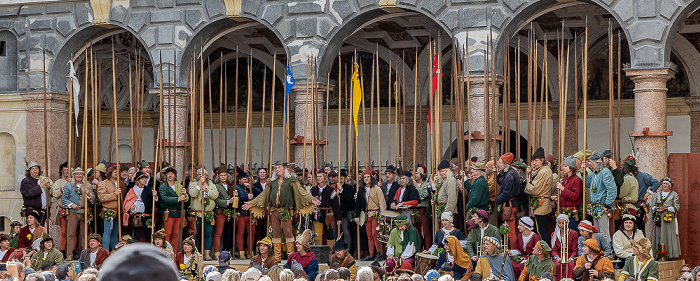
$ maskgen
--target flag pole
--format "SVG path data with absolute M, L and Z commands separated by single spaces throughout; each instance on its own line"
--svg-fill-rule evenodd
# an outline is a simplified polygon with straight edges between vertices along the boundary
M 342 105 L 342 69 L 341 64 L 342 66 L 341 59 L 342 61 L 340 50 L 338 53 L 338 111 L 338 131 L 337 133 L 338 137 L 337 142 L 337 157 L 338 167 L 342 166 L 341 165 L 341 135 Z M 360 179 L 355 179 L 358 180 Z

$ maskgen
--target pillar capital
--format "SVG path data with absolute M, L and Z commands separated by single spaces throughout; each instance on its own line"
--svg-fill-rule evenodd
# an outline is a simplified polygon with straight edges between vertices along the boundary
M 666 83 L 669 79 L 673 78 L 676 73 L 676 70 L 669 68 L 653 68 L 651 69 L 625 69 L 626 74 L 635 84 L 635 88 L 634 90 L 635 94 L 647 92 L 658 92 L 662 91 L 667 92 Z
M 689 106 L 690 110 L 690 114 L 700 114 L 700 96 L 689 96 L 684 98 L 686 102 Z
M 504 84 L 504 77 L 500 75 L 485 77 L 482 75 L 470 75 L 469 77 L 463 76 L 460 78 L 462 82 L 466 84 L 468 79 L 470 89 L 468 89 L 470 96 L 474 97 L 477 96 L 484 96 L 484 83 L 488 80 L 490 92 L 491 90 L 497 97 L 500 96 L 500 91 L 498 91 L 499 87 Z M 494 81 L 496 86 L 495 92 L 491 86 Z

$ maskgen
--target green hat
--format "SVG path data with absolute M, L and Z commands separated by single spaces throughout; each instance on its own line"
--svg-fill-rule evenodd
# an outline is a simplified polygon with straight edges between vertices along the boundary
M 610 158 L 613 154 L 610 149 L 608 149 L 604 151 L 603 150 L 602 155 L 603 157 Z
M 125 165 L 121 164 L 123 165 L 120 165 L 120 172 L 127 171 L 130 169 Z
M 537 245 L 545 254 L 549 254 L 552 250 L 551 248 L 545 241 L 541 240 L 540 240 Z
M 101 173 L 106 173 L 106 168 L 104 164 L 102 163 L 98 164 L 94 169 L 96 171 L 103 172 Z
M 635 160 L 632 158 L 627 158 L 623 163 L 622 165 L 624 169 L 631 170 L 635 165 L 636 167 L 636 163 Z
M 406 215 L 400 214 L 402 215 L 398 215 L 394 220 L 394 224 L 398 226 L 399 225 L 407 225 L 408 223 L 408 217 Z
M 586 150 L 585 153 L 585 159 L 584 156 L 584 151 L 582 150 L 577 152 L 573 155 L 573 156 L 578 159 L 582 161 L 584 161 L 589 157 L 590 157 L 593 152 L 590 150 Z
M 140 168 L 150 167 L 150 165 L 144 160 L 142 160 L 140 164 Z
M 515 162 L 512 165 L 513 167 L 518 168 L 522 170 L 526 170 L 527 166 L 527 165 L 520 160 Z

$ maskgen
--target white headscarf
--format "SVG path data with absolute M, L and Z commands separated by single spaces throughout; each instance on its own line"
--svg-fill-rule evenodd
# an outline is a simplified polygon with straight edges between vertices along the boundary
M 556 227 L 554 232 L 552 236 L 552 240 L 551 244 L 554 245 L 557 239 L 558 239 L 563 246 L 563 241 L 561 235 L 561 229 L 559 228 L 558 221 L 563 220 L 565 220 L 568 226 L 569 220 L 569 216 L 565 214 L 560 214 L 557 216 L 556 223 Z M 564 249 L 562 250 L 566 251 L 569 249 Z

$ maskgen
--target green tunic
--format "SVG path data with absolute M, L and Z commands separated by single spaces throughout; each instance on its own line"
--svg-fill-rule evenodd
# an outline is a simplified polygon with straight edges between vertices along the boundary
M 620 278 L 624 280 L 623 276 L 628 277 L 630 276 L 635 278 L 635 280 L 640 281 L 650 281 L 648 280 L 658 281 L 659 276 L 658 269 L 658 265 L 653 259 L 649 259 L 644 262 L 640 262 L 637 256 L 633 256 L 626 259 L 625 264 L 621 272 Z
M 53 247 L 48 253 L 44 259 L 44 252 L 42 251 L 37 252 L 32 256 L 30 260 L 31 268 L 36 271 L 40 271 L 43 264 L 48 261 L 53 261 L 58 265 L 63 264 L 64 259 L 63 255 L 60 251 Z
M 467 245 L 466 249 L 467 253 L 470 257 L 477 255 L 478 251 L 478 245 L 483 247 L 482 243 L 482 239 L 481 228 L 477 227 L 470 230 L 468 234 L 467 241 Z M 484 236 L 491 237 L 495 237 L 502 241 L 502 237 L 499 231 L 495 226 L 489 224 L 484 230 Z
M 294 195 L 293 191 L 291 187 L 291 182 L 293 182 L 293 179 L 286 179 L 281 182 L 278 180 L 271 182 L 269 188 L 270 188 L 269 205 L 273 207 L 282 207 L 290 209 L 295 207 Z M 277 203 L 278 197 L 278 189 L 279 191 L 279 203 Z
M 388 251 L 393 247 L 394 256 L 400 257 L 405 259 L 410 258 L 414 256 L 417 250 L 421 248 L 420 243 L 420 236 L 416 228 L 410 225 L 403 233 L 403 240 L 401 236 L 401 232 L 397 228 L 393 228 L 390 233 L 389 239 L 387 245 L 387 249 Z M 410 251 L 405 251 L 408 247 Z M 409 248 L 412 246 L 413 248 Z
M 556 275 L 556 271 L 555 266 L 550 256 L 541 261 L 539 261 L 535 255 L 531 255 L 527 261 L 526 266 L 526 270 L 521 273 L 519 280 L 528 280 L 533 281 L 540 280 L 542 274 L 548 272 L 552 274 L 552 275 Z
M 299 183 L 295 178 L 285 178 L 287 179 L 271 181 L 268 187 L 252 200 L 249 203 L 251 207 L 251 211 L 255 218 L 262 218 L 266 215 L 266 211 L 273 208 L 292 209 L 301 216 L 312 214 L 317 209 L 313 202 L 313 198 Z
M 479 209 L 486 210 L 488 206 L 489 202 L 489 189 L 488 184 L 486 180 L 482 175 L 471 183 L 465 180 L 465 190 L 469 191 L 469 198 L 468 202 L 465 207 L 467 211 L 473 207 L 475 207 Z

